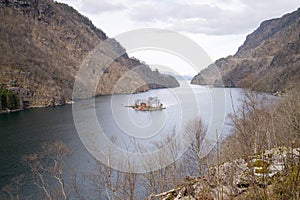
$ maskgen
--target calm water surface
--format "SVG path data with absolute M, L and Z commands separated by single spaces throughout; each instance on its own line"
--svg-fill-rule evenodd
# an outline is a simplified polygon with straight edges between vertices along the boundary
M 226 108 L 225 112 L 228 113 L 232 112 L 232 107 L 230 95 L 231 92 L 235 106 L 238 105 L 238 100 L 241 96 L 241 89 L 235 89 L 209 88 L 205 87 L 192 85 L 193 94 L 191 97 L 191 90 L 183 87 L 172 89 L 164 89 L 152 90 L 148 92 L 131 95 L 100 96 L 95 99 L 95 107 L 97 119 L 104 133 L 109 137 L 115 137 L 120 148 L 124 148 L 124 144 L 131 138 L 137 138 L 151 149 L 150 143 L 161 140 L 163 136 L 184 127 L 186 123 L 197 115 L 200 115 L 207 125 L 210 123 L 212 109 L 211 102 L 211 90 L 218 91 L 225 91 L 225 97 L 218 100 L 226 103 Z M 95 161 L 83 145 L 76 130 L 72 112 L 72 105 L 60 106 L 62 107 L 33 109 L 14 113 L 0 114 L 0 188 L 7 184 L 11 178 L 18 174 L 28 172 L 28 169 L 22 164 L 21 159 L 23 155 L 29 154 L 39 151 L 42 142 L 50 143 L 60 139 L 75 151 L 67 163 L 67 168 L 73 168 L 80 171 L 87 171 L 93 168 Z M 123 106 L 132 104 L 136 98 L 146 98 L 150 96 L 155 96 L 162 100 L 167 109 L 161 111 L 149 112 L 140 112 Z M 89 101 L 82 101 L 75 103 L 81 107 L 78 112 L 82 112 L 94 108 Z M 229 126 L 225 126 L 223 135 L 228 134 Z

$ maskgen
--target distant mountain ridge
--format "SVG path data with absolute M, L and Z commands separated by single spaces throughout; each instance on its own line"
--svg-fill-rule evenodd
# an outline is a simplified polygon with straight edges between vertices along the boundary
M 97 46 L 107 39 L 110 45 L 109 49 L 117 52 L 125 50 L 118 42 L 113 39 L 109 39 L 104 32 L 94 26 L 90 20 L 80 14 L 73 8 L 65 4 L 55 2 L 52 0 L 0 0 L 0 69 L 0 88 L 7 89 L 17 94 L 25 105 L 32 107 L 55 105 L 60 105 L 72 100 L 72 90 L 76 74 L 81 64 L 89 53 Z M 158 72 L 151 71 L 150 67 L 135 59 L 129 58 L 126 52 L 122 56 L 112 62 L 110 66 L 103 66 L 102 63 L 96 63 L 99 67 L 93 75 L 97 76 L 101 75 L 101 79 L 96 90 L 96 95 L 105 95 L 115 93 L 130 93 L 146 91 L 153 88 L 170 87 L 177 87 L 179 84 L 174 77 L 163 75 Z M 123 75 L 135 68 L 137 65 L 139 68 L 131 73 L 131 79 L 125 80 L 127 84 L 122 84 L 123 87 L 115 91 L 115 85 Z
M 217 86 L 234 87 L 250 87 L 256 90 L 269 92 L 282 91 L 292 88 L 299 87 L 300 81 L 300 8 L 297 11 L 283 16 L 281 18 L 273 19 L 262 22 L 258 29 L 248 35 L 243 45 L 240 47 L 235 55 L 219 59 L 202 71 L 192 79 L 191 83 L 196 84 L 209 84 Z M 220 76 L 216 75 L 218 70 L 220 72 Z

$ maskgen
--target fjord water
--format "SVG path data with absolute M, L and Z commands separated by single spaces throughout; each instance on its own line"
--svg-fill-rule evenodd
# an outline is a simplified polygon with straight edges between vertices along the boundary
M 127 95 L 102 96 L 95 98 L 94 105 L 99 123 L 105 134 L 109 137 L 113 136 L 117 139 L 121 148 L 124 141 L 136 137 L 146 144 L 161 140 L 163 136 L 170 133 L 180 126 L 184 126 L 193 118 L 195 114 L 199 114 L 208 125 L 211 117 L 211 90 L 220 91 L 225 91 L 225 98 L 219 101 L 225 101 L 226 108 L 225 113 L 232 113 L 232 105 L 231 96 L 236 107 L 238 104 L 238 100 L 241 96 L 241 89 L 210 88 L 203 86 L 199 86 L 191 85 L 192 90 L 198 104 L 196 106 L 193 101 L 187 93 L 187 89 L 182 87 L 170 89 L 159 89 L 137 94 Z M 72 149 L 73 153 L 67 162 L 66 170 L 75 169 L 80 172 L 91 170 L 95 164 L 95 159 L 88 152 L 82 143 L 76 129 L 72 112 L 72 105 L 60 106 L 61 107 L 32 109 L 14 113 L 0 114 L 0 188 L 9 183 L 9 180 L 16 175 L 30 172 L 21 161 L 22 156 L 40 151 L 41 143 L 51 143 L 58 140 L 62 141 Z M 136 98 L 146 98 L 150 96 L 155 96 L 162 100 L 167 109 L 161 111 L 149 112 L 140 112 L 124 106 L 133 103 Z M 94 108 L 90 105 L 83 100 L 74 104 L 81 104 L 81 111 Z M 225 125 L 224 134 L 227 134 L 230 127 Z M 139 131 L 135 130 L 137 126 Z

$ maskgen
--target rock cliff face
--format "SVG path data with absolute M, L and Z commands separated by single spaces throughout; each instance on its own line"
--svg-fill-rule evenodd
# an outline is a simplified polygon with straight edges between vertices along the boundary
M 300 8 L 297 11 L 287 14 L 280 18 L 264 21 L 259 27 L 259 28 L 249 35 L 247 37 L 243 45 L 240 47 L 235 55 L 222 58 L 218 60 L 207 68 L 203 70 L 191 80 L 193 84 L 213 84 L 217 86 L 236 87 L 252 87 L 253 89 L 271 92 L 280 91 L 299 86 L 300 81 Z M 220 71 L 220 76 L 215 72 Z
M 146 91 L 150 89 L 164 87 L 175 87 L 179 85 L 175 78 L 151 71 L 149 67 L 138 60 L 129 58 L 123 48 L 117 41 L 107 38 L 104 32 L 94 26 L 90 20 L 80 14 L 75 10 L 67 5 L 55 2 L 52 0 L 0 0 L 0 79 L 0 88 L 8 89 L 19 95 L 25 105 L 33 107 L 53 105 L 59 105 L 72 100 L 72 90 L 76 74 L 81 64 L 90 52 L 97 46 L 106 40 L 111 40 L 111 44 L 110 48 L 115 51 L 125 52 L 122 56 L 115 60 L 108 66 L 103 66 L 101 61 L 97 64 L 101 73 L 96 74 L 102 76 L 97 88 L 95 95 L 103 95 L 115 93 L 122 93 Z M 131 74 L 131 81 L 127 80 L 126 84 L 121 88 L 115 89 L 115 85 L 122 76 L 127 72 L 135 68 L 140 65 L 139 70 L 134 70 Z M 153 80 L 155 84 L 151 83 Z

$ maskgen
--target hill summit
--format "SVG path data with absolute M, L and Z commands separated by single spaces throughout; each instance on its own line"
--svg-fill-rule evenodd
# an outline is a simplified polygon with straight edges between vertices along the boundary
M 152 71 L 146 64 L 142 63 L 137 59 L 129 58 L 124 49 L 118 42 L 113 39 L 108 38 L 104 32 L 94 26 L 90 20 L 83 16 L 70 6 L 50 0 L 0 0 L 0 68 L 0 87 L 3 91 L 12 91 L 20 100 L 21 104 L 30 107 L 34 107 L 54 105 L 60 105 L 72 100 L 72 90 L 77 71 L 84 60 L 92 50 L 104 41 L 109 40 L 110 48 L 116 52 L 125 51 L 123 55 L 116 59 L 108 66 L 103 66 L 100 60 L 97 64 L 99 72 L 95 72 L 95 76 L 102 76 L 97 88 L 95 95 L 105 95 L 115 93 L 130 93 L 146 91 L 153 88 L 170 87 L 177 87 L 179 85 L 175 78 L 171 76 L 161 74 L 157 71 Z M 134 70 L 129 81 L 116 91 L 114 86 L 123 75 L 129 71 L 131 71 L 138 65 L 140 70 Z
M 265 21 L 252 33 L 247 36 L 244 44 L 240 47 L 235 55 L 219 59 L 202 71 L 192 79 L 192 84 L 211 84 L 216 86 L 235 87 L 248 87 L 260 91 L 275 92 L 282 91 L 299 86 L 300 74 L 300 8 L 296 11 L 285 15 L 280 18 Z M 218 72 L 220 73 L 218 77 Z

